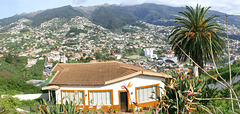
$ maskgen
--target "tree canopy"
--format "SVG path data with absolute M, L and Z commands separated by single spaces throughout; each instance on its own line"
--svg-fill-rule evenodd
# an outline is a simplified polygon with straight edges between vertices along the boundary
M 190 6 L 186 6 L 187 11 L 182 12 L 178 12 L 184 16 L 184 17 L 175 19 L 175 23 L 179 25 L 175 27 L 174 27 L 169 37 L 172 48 L 180 61 L 186 61 L 187 57 L 180 48 L 182 48 L 196 63 L 202 67 L 203 67 L 203 63 L 212 60 L 211 51 L 211 45 L 213 46 L 212 47 L 214 59 L 216 59 L 223 54 L 223 50 L 225 47 L 224 41 L 219 37 L 219 33 L 223 35 L 222 31 L 224 30 L 215 22 L 211 20 L 219 16 L 217 15 L 212 15 L 208 17 L 206 17 L 206 13 L 207 14 L 210 7 L 202 7 L 199 5 L 197 5 L 195 10 L 194 8 Z

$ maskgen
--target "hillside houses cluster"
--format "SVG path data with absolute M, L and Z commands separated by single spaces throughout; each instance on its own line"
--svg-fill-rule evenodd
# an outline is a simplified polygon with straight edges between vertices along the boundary
M 86 18 L 77 16 L 68 21 L 68 20 L 57 18 L 41 23 L 39 27 L 32 27 L 27 24 L 32 22 L 27 19 L 21 19 L 9 25 L 0 27 L 0 29 L 10 28 L 6 31 L 1 33 L 0 34 L 5 36 L 0 39 L 0 53 L 12 52 L 16 53 L 20 56 L 25 56 L 29 57 L 28 64 L 28 68 L 35 64 L 37 60 L 42 60 L 45 58 L 46 62 L 52 63 L 50 62 L 57 61 L 63 63 L 74 61 L 80 61 L 80 60 L 89 58 L 92 60 L 89 62 L 99 62 L 96 59 L 95 53 L 100 53 L 104 56 L 108 56 L 116 59 L 120 61 L 138 66 L 144 67 L 146 69 L 150 69 L 157 72 L 170 71 L 179 69 L 184 72 L 186 71 L 184 67 L 191 64 L 189 63 L 184 63 L 177 61 L 177 59 L 174 55 L 173 51 L 170 51 L 171 47 L 168 43 L 168 37 L 173 26 L 160 26 L 151 24 L 144 22 L 140 22 L 146 27 L 142 27 L 134 26 L 130 25 L 124 26 L 123 30 L 118 32 L 114 33 L 109 30 L 102 27 L 94 24 Z M 141 57 L 137 60 L 133 59 L 126 59 L 126 50 L 131 49 L 147 49 L 152 48 L 155 50 L 151 52 L 155 55 L 150 57 Z M 231 40 L 230 45 L 230 50 L 234 51 L 238 51 L 240 46 L 239 41 Z M 66 37 L 66 35 L 72 27 L 79 29 L 77 30 L 86 31 L 76 34 L 73 32 L 69 33 L 74 37 Z M 239 59 L 239 55 L 235 54 L 231 54 L 234 58 Z M 114 50 L 114 54 L 110 53 Z M 225 53 L 224 57 L 228 56 Z M 158 54 L 154 53 L 158 51 Z

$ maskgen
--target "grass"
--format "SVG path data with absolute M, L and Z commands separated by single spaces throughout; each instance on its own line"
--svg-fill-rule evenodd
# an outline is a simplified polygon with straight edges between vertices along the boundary
M 20 102 L 20 106 L 19 104 L 18 108 L 28 111 L 30 111 L 31 106 L 32 107 L 36 107 L 34 106 L 39 105 L 42 100 L 43 99 L 35 99 L 33 100 L 21 100 Z
M 0 72 L 0 76 L 6 77 L 10 77 L 13 73 L 6 69 L 4 69 Z

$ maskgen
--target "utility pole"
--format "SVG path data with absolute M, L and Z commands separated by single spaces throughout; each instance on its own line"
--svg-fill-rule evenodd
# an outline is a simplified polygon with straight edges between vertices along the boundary
M 225 17 L 226 15 L 226 35 L 228 42 L 228 53 L 229 67 L 229 72 L 230 82 L 230 86 L 232 86 L 232 82 L 231 69 L 231 64 L 230 57 L 231 59 L 230 53 L 229 44 L 228 31 L 228 20 L 227 19 L 228 15 L 226 13 Z M 233 112 L 234 112 L 233 101 L 234 100 L 231 100 L 231 107 Z M 230 98 L 232 99 L 232 92 L 230 89 Z

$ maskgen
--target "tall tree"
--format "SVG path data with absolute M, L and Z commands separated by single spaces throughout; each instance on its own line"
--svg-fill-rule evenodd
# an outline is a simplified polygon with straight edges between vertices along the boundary
M 202 7 L 199 5 L 197 5 L 195 10 L 194 8 L 190 6 L 186 6 L 187 11 L 182 12 L 178 12 L 184 16 L 181 18 L 176 18 L 175 23 L 179 25 L 173 28 L 171 33 L 169 37 L 172 48 L 175 52 L 176 55 L 180 61 L 186 61 L 187 57 L 179 47 L 181 47 L 199 66 L 203 67 L 204 63 L 205 61 L 205 63 L 210 60 L 212 60 L 211 51 L 211 47 L 210 43 L 212 43 L 213 55 L 214 59 L 216 59 L 223 54 L 223 50 L 225 47 L 224 41 L 219 37 L 219 34 L 225 35 L 222 32 L 223 30 L 217 23 L 212 20 L 215 18 L 219 16 L 217 15 L 212 15 L 208 17 L 206 17 L 207 11 L 211 8 L 209 7 Z M 193 66 L 195 66 L 194 63 Z
M 8 63 L 13 63 L 13 55 L 9 52 L 5 57 L 5 61 Z

